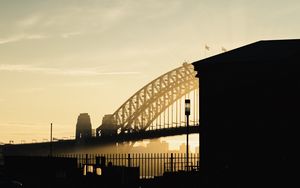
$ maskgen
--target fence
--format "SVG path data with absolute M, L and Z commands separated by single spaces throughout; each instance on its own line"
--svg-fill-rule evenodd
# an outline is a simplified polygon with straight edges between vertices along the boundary
M 96 163 L 96 157 L 105 157 L 105 162 L 107 166 L 110 161 L 113 165 L 117 166 L 140 167 L 140 178 L 146 179 L 148 178 L 152 178 L 155 176 L 162 176 L 164 172 L 171 172 L 182 171 L 187 170 L 186 159 L 186 155 L 181 153 L 145 153 L 143 154 L 65 154 L 57 155 L 57 157 L 68 157 L 77 158 L 78 163 L 78 167 L 81 168 L 86 164 L 92 165 Z M 189 164 L 188 166 L 189 170 L 198 170 L 199 164 L 199 154 L 190 153 L 189 156 Z

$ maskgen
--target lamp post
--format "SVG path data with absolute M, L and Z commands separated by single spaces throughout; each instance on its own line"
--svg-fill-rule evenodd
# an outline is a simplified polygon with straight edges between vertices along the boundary
M 190 99 L 186 99 L 185 102 L 185 110 L 186 120 L 187 118 L 186 122 L 187 130 L 186 145 L 186 161 L 187 171 L 189 171 L 189 123 L 190 107 Z

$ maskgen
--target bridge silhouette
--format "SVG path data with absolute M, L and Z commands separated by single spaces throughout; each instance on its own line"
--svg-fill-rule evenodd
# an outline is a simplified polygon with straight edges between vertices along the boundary
M 199 85 L 193 65 L 184 62 L 182 66 L 170 71 L 155 79 L 139 90 L 123 104 L 112 114 L 105 115 L 103 118 L 102 123 L 96 130 L 96 138 L 92 138 L 90 122 L 84 123 L 85 119 L 89 119 L 88 114 L 81 114 L 78 120 L 83 122 L 81 126 L 77 124 L 76 136 L 76 140 L 83 140 L 87 142 L 97 140 L 105 142 L 110 141 L 129 141 L 133 140 L 155 138 L 163 136 L 170 136 L 183 134 L 187 133 L 187 130 L 183 128 L 186 124 L 186 119 L 183 108 L 184 108 L 184 99 L 191 99 L 192 103 L 191 105 L 192 111 L 191 117 L 188 122 L 191 126 L 190 132 L 195 133 L 199 132 L 197 128 L 199 126 L 198 93 Z
M 185 62 L 183 65 L 160 76 L 149 83 L 135 93 L 127 100 L 112 114 L 105 115 L 100 126 L 96 130 L 96 132 L 92 137 L 90 121 L 88 124 L 76 125 L 76 139 L 61 140 L 50 138 L 50 142 L 36 143 L 30 143 L 12 144 L 6 145 L 5 149 L 6 153 L 15 154 L 19 155 L 34 152 L 39 155 L 49 153 L 48 145 L 52 145 L 54 153 L 62 153 L 66 150 L 74 151 L 79 147 L 84 147 L 95 146 L 99 147 L 107 145 L 120 143 L 125 144 L 132 145 L 137 141 L 156 138 L 186 134 L 188 130 L 189 134 L 199 133 L 199 82 L 196 76 L 197 72 L 194 70 L 194 66 Z M 185 99 L 191 99 L 191 114 L 189 120 L 189 128 L 187 131 L 186 122 L 186 118 L 184 110 L 184 103 Z

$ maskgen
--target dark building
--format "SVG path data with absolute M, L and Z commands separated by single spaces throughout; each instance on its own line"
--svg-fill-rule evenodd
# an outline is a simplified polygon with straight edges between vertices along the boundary
M 61 157 L 48 157 L 26 156 L 5 156 L 5 163 L 4 168 L 0 173 L 0 188 L 19 187 L 31 188 L 44 187 L 42 188 L 63 187 L 81 188 L 92 187 L 90 188 L 99 187 L 138 187 L 140 171 L 139 167 L 115 166 L 110 162 L 106 165 L 105 157 L 96 157 L 96 164 L 90 164 L 87 159 L 82 163 L 78 163 L 79 158 Z M 15 186 L 16 183 L 24 186 Z M 1 176 L 2 171 L 5 173 Z
M 90 119 L 90 115 L 89 117 L 88 113 L 81 113 L 78 117 L 76 127 L 76 140 L 84 139 L 93 137 L 92 136 L 92 127 Z
M 21 156 L 5 156 L 4 174 L 8 179 L 15 181 L 19 182 L 24 185 L 19 187 L 57 187 L 57 185 L 72 185 L 74 188 L 75 183 L 73 183 L 80 175 L 80 171 L 77 167 L 77 158 L 47 157 Z M 15 186 L 3 186 L 6 187 L 17 187 Z
M 300 123 L 299 115 L 300 97 L 300 40 L 277 40 L 273 41 L 261 41 L 199 61 L 193 63 L 198 74 L 200 91 L 200 106 L 201 176 L 201 183 L 208 187 L 243 187 L 247 186 L 258 187 L 271 187 L 275 185 L 281 187 L 289 187 L 295 183 L 299 184 L 296 176 L 298 169 L 298 152 L 299 142 L 298 127 Z

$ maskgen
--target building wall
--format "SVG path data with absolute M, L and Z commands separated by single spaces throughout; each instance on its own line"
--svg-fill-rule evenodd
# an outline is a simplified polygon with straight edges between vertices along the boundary
M 282 184 L 291 183 L 292 175 L 292 170 L 296 161 L 290 160 L 295 156 L 299 141 L 297 133 L 297 126 L 300 124 L 298 110 L 300 103 L 299 99 L 300 93 L 300 73 L 298 63 L 294 58 L 288 58 L 283 61 L 274 59 L 269 61 L 228 62 L 220 63 L 216 65 L 213 64 L 201 65 L 201 63 L 194 63 L 200 82 L 200 107 L 201 171 L 203 179 L 202 182 L 211 186 L 223 186 L 221 187 L 233 186 Z

